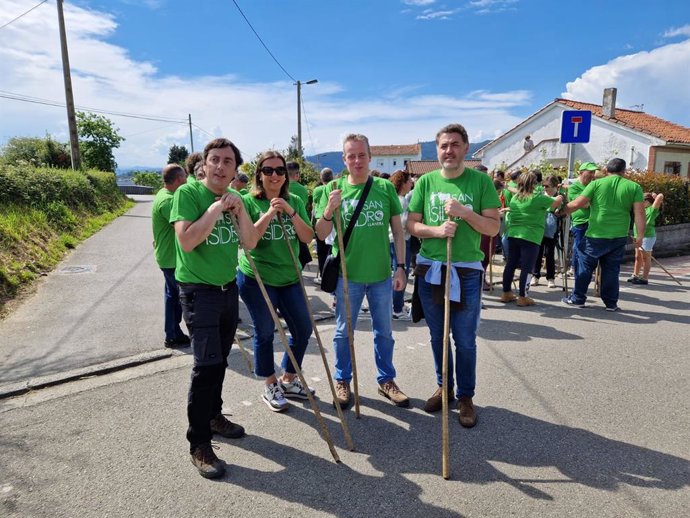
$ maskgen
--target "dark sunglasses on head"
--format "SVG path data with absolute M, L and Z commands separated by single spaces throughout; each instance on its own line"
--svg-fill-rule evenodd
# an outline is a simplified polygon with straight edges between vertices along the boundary
M 287 168 L 283 166 L 280 166 L 275 168 L 267 166 L 263 166 L 262 168 L 261 166 L 260 172 L 264 175 L 270 176 L 274 174 L 276 174 L 279 176 L 285 176 L 287 173 Z

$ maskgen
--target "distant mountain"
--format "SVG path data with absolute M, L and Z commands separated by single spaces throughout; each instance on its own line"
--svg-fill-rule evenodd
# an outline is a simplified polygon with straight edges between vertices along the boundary
M 305 157 L 306 160 L 314 164 L 318 170 L 325 167 L 329 167 L 335 172 L 340 172 L 344 167 L 342 159 L 342 152 L 338 151 L 333 151 Z M 437 160 L 435 141 L 420 142 L 422 149 L 422 160 Z M 468 159 L 479 149 L 491 141 L 491 139 L 476 143 L 470 143 L 469 151 L 466 158 Z
M 157 166 L 130 166 L 126 167 L 118 167 L 116 170 L 116 176 L 131 176 L 134 172 L 147 171 L 160 172 L 161 168 Z

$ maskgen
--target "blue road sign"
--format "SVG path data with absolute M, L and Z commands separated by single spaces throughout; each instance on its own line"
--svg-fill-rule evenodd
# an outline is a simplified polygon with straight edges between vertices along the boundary
M 580 110 L 571 110 L 562 112 L 562 119 L 560 141 L 562 143 L 589 143 L 590 137 L 592 114 L 590 111 Z

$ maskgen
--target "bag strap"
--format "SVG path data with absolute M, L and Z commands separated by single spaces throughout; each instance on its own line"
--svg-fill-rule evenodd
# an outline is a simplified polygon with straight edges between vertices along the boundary
M 346 248 L 351 234 L 358 218 L 362 210 L 367 197 L 373 183 L 373 178 L 369 176 L 366 183 L 354 212 L 351 218 L 347 228 L 343 237 L 343 244 L 344 248 Z

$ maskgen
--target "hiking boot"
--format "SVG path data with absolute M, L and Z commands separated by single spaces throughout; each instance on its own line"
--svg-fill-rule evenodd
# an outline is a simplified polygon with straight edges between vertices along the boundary
M 210 421 L 210 426 L 212 433 L 220 435 L 223 437 L 234 439 L 244 436 L 245 432 L 244 428 L 240 425 L 232 422 L 226 418 L 223 414 L 218 414 L 215 418 Z
M 397 406 L 400 407 L 409 407 L 409 400 L 405 394 L 401 391 L 397 385 L 394 380 L 390 380 L 382 384 L 379 384 L 378 393 L 387 398 Z
M 346 408 L 350 403 L 351 395 L 351 391 L 349 382 L 341 380 L 336 380 L 335 390 L 337 399 L 341 407 Z
M 533 298 L 527 297 L 518 296 L 516 305 L 520 307 L 531 306 L 535 305 L 536 303 Z
M 305 388 L 298 377 L 295 377 L 291 382 L 287 382 L 279 379 L 279 386 L 283 393 L 284 397 L 289 398 L 308 399 L 307 389 L 313 397 L 315 394 L 315 389 L 309 387 Z
M 198 470 L 202 477 L 211 479 L 221 477 L 225 472 L 225 467 L 223 462 L 215 455 L 214 448 L 209 441 L 208 443 L 204 443 L 196 447 L 191 454 L 191 462 Z
M 628 282 L 630 282 L 636 285 L 648 285 L 648 280 L 641 278 L 637 277 Z
M 289 404 L 285 398 L 281 389 L 277 383 L 265 385 L 264 392 L 261 397 L 264 402 L 273 412 L 282 412 L 288 409 Z
M 548 288 L 557 288 L 557 284 L 556 286 L 554 279 L 549 279 L 547 284 L 548 286 Z
M 470 428 L 476 425 L 477 419 L 476 411 L 471 397 L 465 396 L 460 396 L 457 406 L 459 412 L 458 417 L 460 423 L 462 427 Z
M 442 387 L 438 387 L 434 393 L 426 402 L 423 408 L 425 412 L 429 413 L 433 413 L 442 410 Z M 455 399 L 452 389 L 448 391 L 448 401 L 450 402 Z
M 517 297 L 515 295 L 512 291 L 507 291 L 509 292 L 503 292 L 500 298 L 500 302 L 505 303 L 507 303 L 515 301 Z

